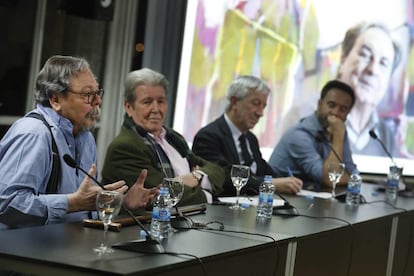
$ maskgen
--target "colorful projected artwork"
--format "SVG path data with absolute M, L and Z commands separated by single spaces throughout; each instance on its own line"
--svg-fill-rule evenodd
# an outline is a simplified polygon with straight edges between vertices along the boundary
M 414 54 L 412 46 L 413 33 L 413 2 L 408 0 L 388 1 L 382 0 L 350 1 L 336 0 L 268 0 L 224 1 L 189 0 L 188 11 L 194 14 L 187 16 L 185 37 L 180 75 L 180 79 L 174 123 L 174 128 L 183 133 L 189 143 L 200 128 L 218 117 L 224 112 L 227 88 L 232 79 L 239 75 L 254 75 L 266 80 L 272 91 L 268 98 L 267 106 L 264 115 L 254 129 L 262 147 L 272 150 L 285 130 L 296 123 L 301 117 L 307 115 L 315 109 L 320 89 L 326 81 L 337 78 L 341 62 L 341 44 L 348 29 L 362 20 L 382 23 L 391 29 L 393 38 L 398 42 L 402 51 L 401 61 L 392 74 L 386 94 L 377 108 L 378 117 L 387 121 L 394 130 L 398 144 L 397 156 L 411 159 L 414 155 Z

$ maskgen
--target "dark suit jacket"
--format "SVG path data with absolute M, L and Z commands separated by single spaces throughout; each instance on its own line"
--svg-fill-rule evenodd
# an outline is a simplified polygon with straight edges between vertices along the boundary
M 219 196 L 233 196 L 236 194 L 236 190 L 232 184 L 230 176 L 231 166 L 234 164 L 240 164 L 240 162 L 236 147 L 233 140 L 231 131 L 227 124 L 223 115 L 217 119 L 198 131 L 194 138 L 192 149 L 194 153 L 209 161 L 213 162 L 224 168 L 226 176 L 225 175 L 224 192 Z M 251 175 L 247 184 L 242 190 L 242 193 L 257 194 L 259 190 L 259 186 L 263 179 L 264 175 L 272 175 L 273 177 L 277 177 L 276 173 L 273 170 L 262 157 L 258 141 L 255 135 L 249 131 L 246 135 L 252 151 L 254 159 L 257 165 L 257 171 L 255 175 Z
M 127 127 L 122 126 L 120 133 L 111 143 L 108 148 L 102 172 L 103 183 L 111 183 L 120 180 L 125 180 L 128 186 L 133 185 L 137 179 L 142 169 L 148 169 L 148 174 L 144 185 L 148 188 L 155 187 L 162 183 L 163 173 L 159 167 L 159 161 L 152 147 L 145 144 L 142 136 Z M 167 131 L 177 139 L 182 142 L 182 145 L 189 154 L 187 160 L 191 159 L 191 164 L 200 166 L 200 170 L 207 174 L 213 189 L 213 197 L 222 192 L 224 173 L 220 167 L 213 163 L 207 161 L 192 153 L 183 137 L 173 130 L 167 129 Z M 190 188 L 185 186 L 184 194 L 178 205 L 185 205 L 202 203 L 206 202 L 205 195 L 200 187 Z

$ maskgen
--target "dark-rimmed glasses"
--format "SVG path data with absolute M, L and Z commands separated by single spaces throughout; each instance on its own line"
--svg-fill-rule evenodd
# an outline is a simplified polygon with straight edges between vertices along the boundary
M 102 89 L 100 89 L 96 91 L 86 92 L 77 92 L 69 90 L 66 91 L 73 94 L 77 94 L 81 96 L 82 97 L 87 99 L 87 102 L 85 103 L 89 104 L 93 103 L 97 95 L 102 99 L 104 94 L 104 90 Z

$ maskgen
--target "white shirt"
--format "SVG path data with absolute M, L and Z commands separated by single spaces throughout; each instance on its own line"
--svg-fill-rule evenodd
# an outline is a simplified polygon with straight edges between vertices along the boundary
M 244 162 L 243 155 L 242 157 L 242 152 L 240 143 L 239 138 L 242 133 L 232 122 L 225 112 L 224 117 L 229 127 L 232 134 L 232 137 L 237 150 L 238 155 L 241 162 Z M 250 164 L 250 169 L 253 174 L 255 174 L 257 170 L 257 165 L 254 159 L 251 165 Z M 246 139 L 246 145 L 249 153 L 253 160 L 253 156 L 251 148 L 248 139 Z

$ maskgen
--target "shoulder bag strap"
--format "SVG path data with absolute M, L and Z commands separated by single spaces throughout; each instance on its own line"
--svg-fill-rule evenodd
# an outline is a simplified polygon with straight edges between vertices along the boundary
M 46 194 L 52 194 L 57 193 L 58 184 L 60 176 L 60 161 L 57 146 L 52 132 L 51 127 L 46 120 L 41 114 L 32 112 L 25 116 L 35 118 L 41 120 L 44 124 L 49 130 L 51 134 L 52 146 L 52 155 L 53 161 L 51 174 L 50 176 L 46 190 Z

